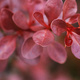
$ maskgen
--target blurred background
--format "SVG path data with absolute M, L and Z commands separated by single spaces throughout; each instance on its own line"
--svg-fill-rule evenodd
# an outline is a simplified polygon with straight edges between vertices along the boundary
M 43 55 L 42 56 L 39 63 L 35 65 L 26 64 L 26 63 L 22 61 L 18 58 L 15 56 L 15 54 L 10 57 L 8 61 L 7 65 L 4 71 L 0 72 L 0 80 L 80 80 L 80 60 L 74 57 L 72 53 L 71 54 L 71 50 L 70 47 L 66 47 L 68 57 L 66 62 L 63 64 L 59 64 L 53 61 L 46 55 L 45 54 Z M 60 36 L 61 37 L 56 37 L 56 40 L 60 42 L 60 43 L 64 45 L 64 41 L 65 33 Z M 76 0 L 78 5 L 78 13 L 80 13 L 80 0 Z M 73 25 L 76 27 L 79 25 L 77 23 Z M 6 64 L 4 62 L 4 68 Z M 16 53 L 16 52 L 17 51 L 13 52 Z

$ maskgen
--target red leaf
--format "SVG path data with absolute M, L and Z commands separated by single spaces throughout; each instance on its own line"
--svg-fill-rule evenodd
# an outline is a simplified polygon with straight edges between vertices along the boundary
M 2 29 L 5 31 L 8 31 L 15 30 L 19 29 L 14 23 L 12 19 L 12 17 L 13 13 L 9 10 L 5 8 L 3 8 L 2 10 L 1 8 L 0 20 Z
M 17 12 L 13 15 L 13 20 L 18 27 L 22 29 L 24 29 L 24 30 L 29 28 L 28 25 L 26 16 L 21 12 L 19 11 Z
M 2 38 L 1 37 L 0 44 L 0 60 L 4 60 L 7 59 L 11 56 L 14 51 L 16 47 L 16 36 L 6 36 Z
M 35 34 L 34 32 L 33 39 L 35 43 L 44 47 L 50 44 L 54 41 L 54 36 L 49 30 L 45 29 L 46 30 L 41 30 L 36 32 Z
M 22 45 L 24 41 L 22 37 L 18 39 L 18 43 L 17 50 L 18 56 L 21 60 L 27 64 L 34 65 L 38 64 L 38 63 L 40 60 L 40 56 L 37 57 L 33 59 L 27 59 L 23 57 L 21 51 Z M 26 40 L 27 40 L 27 39 L 26 38 Z
M 80 35 L 80 28 L 76 28 L 72 31 L 74 32 L 79 35 Z
M 63 18 L 64 20 L 74 15 L 75 15 L 75 14 L 77 11 L 77 5 L 76 0 L 65 0 L 63 7 Z
M 24 40 L 26 40 L 32 37 L 33 35 L 33 33 L 28 31 L 23 31 L 22 34 L 23 32 L 23 36 L 22 36 Z
M 52 20 L 51 28 L 54 33 L 59 36 L 60 34 L 61 36 L 61 32 L 62 34 L 65 30 L 66 31 L 67 24 L 62 20 L 58 19 L 53 21 Z
M 4 69 L 5 71 L 5 69 L 7 65 L 7 61 L 9 60 L 0 60 L 0 71 L 1 73 Z
M 31 26 L 30 29 L 33 31 L 37 31 L 41 30 L 45 28 L 44 26 L 36 25 L 35 26 Z
M 57 19 L 62 19 L 63 14 L 63 10 L 58 17 Z
M 76 58 L 80 59 L 80 35 L 78 35 L 74 33 L 73 32 L 73 36 L 72 34 L 71 36 L 73 40 L 73 42 L 71 48 L 73 54 Z
M 66 61 L 67 57 L 67 54 L 65 49 L 60 43 L 54 42 L 54 43 L 50 45 L 47 47 L 48 53 L 51 59 L 61 64 L 62 64 Z
M 42 2 L 40 2 L 41 0 L 40 0 L 38 3 L 36 3 L 34 8 L 34 12 L 38 11 L 44 13 L 44 3 L 43 3 L 43 0 L 42 0 Z M 39 2 L 40 2 L 40 3 Z
M 47 28 L 50 28 L 48 26 L 44 21 L 43 14 L 39 12 L 35 12 L 33 15 L 35 18 L 39 23 Z
M 71 17 L 70 18 L 68 22 L 69 24 L 73 24 L 77 22 L 78 22 L 78 18 L 79 14 L 76 14 Z
M 62 0 L 47 0 L 44 10 L 45 13 L 49 21 L 49 23 L 53 22 L 51 21 L 57 18 L 60 14 L 62 10 L 63 3 Z
M 42 47 L 34 43 L 34 40 L 33 42 L 32 38 L 27 39 L 29 40 L 24 41 L 23 45 L 22 46 L 21 53 L 24 58 L 28 59 L 32 59 L 36 58 L 42 53 L 43 49 Z

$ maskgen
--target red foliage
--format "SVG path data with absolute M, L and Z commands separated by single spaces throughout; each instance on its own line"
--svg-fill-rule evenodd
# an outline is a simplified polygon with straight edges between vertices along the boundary
M 8 59 L 11 56 L 15 49 L 17 49 L 17 52 L 20 58 L 25 62 L 31 64 L 36 64 L 40 59 L 40 55 L 47 52 L 50 58 L 55 61 L 61 64 L 65 62 L 67 57 L 67 54 L 64 46 L 57 42 L 55 42 L 53 33 L 54 33 L 59 36 L 64 32 L 66 31 L 67 33 L 65 39 L 65 43 L 67 46 L 71 46 L 72 51 L 74 55 L 78 58 L 80 58 L 79 56 L 79 52 L 80 44 L 78 40 L 79 40 L 78 36 L 80 35 L 80 30 L 79 26 L 78 28 L 73 27 L 71 24 L 78 22 L 78 23 L 80 27 L 80 14 L 76 14 L 77 10 L 77 4 L 75 0 L 65 0 L 64 5 L 62 1 L 63 0 L 46 0 L 48 1 L 40 0 L 10 0 L 6 1 L 0 2 L 2 4 L 0 7 L 0 22 L 1 28 L 6 34 L 2 39 L 1 37 L 0 44 L 0 60 L 4 60 Z M 5 6 L 8 5 L 8 6 L 6 9 Z M 20 40 L 19 38 L 20 36 Z M 16 42 L 17 40 L 17 43 Z M 17 48 L 16 46 L 17 45 Z

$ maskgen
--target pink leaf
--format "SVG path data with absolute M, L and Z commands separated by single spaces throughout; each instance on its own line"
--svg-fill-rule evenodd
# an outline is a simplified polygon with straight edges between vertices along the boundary
M 22 46 L 21 53 L 24 58 L 28 59 L 32 59 L 36 58 L 42 53 L 43 49 L 42 47 L 34 43 L 34 40 L 33 42 L 32 38 L 27 39 L 29 40 L 24 41 L 23 45 Z
M 14 51 L 16 47 L 16 36 L 6 36 L 0 39 L 0 60 L 4 60 L 9 58 L 12 54 Z
M 0 18 L 1 26 L 3 30 L 8 31 L 15 30 L 19 29 L 14 23 L 12 19 L 12 17 L 13 13 L 9 10 L 5 8 L 3 8 L 2 10 L 1 8 Z
M 77 5 L 76 0 L 65 0 L 63 7 L 63 18 L 64 20 L 74 15 L 75 15 L 75 14 L 77 11 Z
M 42 9 L 43 11 L 43 0 L 33 0 L 35 1 L 31 0 L 26 0 L 28 1 L 24 0 L 26 1 L 24 6 L 25 10 L 26 8 L 30 14 L 31 14 L 36 11 L 40 11 L 40 13 Z
M 32 37 L 33 35 L 33 33 L 28 31 L 23 31 L 22 34 L 23 32 L 23 36 L 22 36 L 24 40 L 26 40 Z
M 45 28 L 44 26 L 36 25 L 35 26 L 31 26 L 30 29 L 33 31 L 37 31 L 41 30 Z
M 60 43 L 54 42 L 54 43 L 50 45 L 47 47 L 48 53 L 51 59 L 61 64 L 62 64 L 66 61 L 67 57 L 67 54 L 65 49 Z
M 44 21 L 43 14 L 39 12 L 35 12 L 33 15 L 38 22 L 44 26 L 48 28 L 48 24 L 47 26 L 46 23 Z
M 79 14 L 76 14 L 71 17 L 70 18 L 68 22 L 69 24 L 73 24 L 77 22 L 78 22 L 78 18 Z
M 35 3 L 34 12 L 38 11 L 43 13 L 44 11 L 44 4 L 43 0 L 39 0 L 39 1 Z
M 13 15 L 13 20 L 18 27 L 22 29 L 24 29 L 24 30 L 29 28 L 28 25 L 26 16 L 21 12 L 19 11 L 17 12 Z
M 27 64 L 34 65 L 38 64 L 40 60 L 40 56 L 37 57 L 33 59 L 27 59 L 22 56 L 21 49 L 24 41 L 22 37 L 18 39 L 18 43 L 17 50 L 18 56 L 21 60 Z M 27 39 L 26 38 L 26 40 L 27 40 Z
M 50 60 L 48 59 L 50 59 L 48 54 L 47 47 L 44 47 L 43 50 L 43 52 L 40 56 L 40 63 L 43 67 L 44 66 L 50 63 Z
M 35 34 L 34 32 L 33 39 L 35 43 L 44 47 L 50 44 L 54 41 L 54 36 L 49 30 L 45 29 L 46 30 L 41 30 L 36 32 Z
M 5 71 L 5 69 L 7 65 L 8 60 L 0 60 L 0 71 L 1 73 L 4 69 Z
M 62 0 L 47 0 L 44 10 L 45 13 L 49 21 L 49 23 L 53 22 L 51 21 L 57 18 L 60 14 L 62 10 L 63 3 Z
M 66 31 L 67 24 L 62 20 L 58 19 L 57 20 L 53 20 L 51 26 L 52 31 L 57 35 L 60 36 L 58 35 L 62 35 L 60 34 Z
M 78 34 L 73 33 L 73 35 L 71 36 L 73 40 L 73 42 L 71 48 L 72 52 L 76 58 L 80 59 L 80 35 L 76 35 Z

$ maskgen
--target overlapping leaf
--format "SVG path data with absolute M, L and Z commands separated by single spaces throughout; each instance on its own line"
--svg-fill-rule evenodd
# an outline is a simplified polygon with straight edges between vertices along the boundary
M 60 14 L 62 10 L 63 3 L 62 0 L 47 0 L 44 10 L 44 12 L 46 15 L 49 21 L 50 24 L 51 22 L 51 21 L 57 18 Z
M 12 17 L 13 13 L 9 10 L 5 8 L 3 8 L 2 10 L 1 8 L 0 20 L 2 29 L 6 31 L 18 30 L 19 29 L 14 23 L 12 19 Z
M 54 42 L 54 43 L 50 45 L 47 47 L 48 53 L 51 59 L 61 64 L 62 64 L 66 61 L 67 57 L 67 54 L 65 49 L 60 43 Z
M 32 26 L 29 28 L 33 31 L 38 31 L 44 29 L 46 27 L 39 25 L 34 25 L 36 26 Z
M 13 15 L 13 20 L 18 27 L 25 30 L 29 28 L 28 25 L 26 16 L 21 12 L 19 11 L 17 12 Z
M 6 36 L 0 39 L 0 60 L 4 60 L 9 58 L 12 54 L 14 51 L 16 47 L 16 36 Z
M 79 35 L 80 35 L 80 28 L 76 28 L 72 31 L 74 32 Z
M 71 36 L 73 40 L 73 42 L 71 48 L 72 52 L 76 58 L 80 59 L 80 35 L 78 35 L 75 33 L 74 32 L 72 36 Z
M 45 47 L 50 44 L 54 41 L 54 36 L 49 30 L 46 29 L 38 31 L 35 33 L 34 32 L 33 39 L 35 43 L 44 47 Z
M 53 21 L 52 20 L 51 28 L 54 33 L 59 36 L 60 34 L 61 36 L 61 32 L 62 34 L 65 30 L 66 31 L 67 24 L 62 20 L 58 19 Z
M 18 43 L 17 50 L 18 56 L 21 60 L 27 64 L 34 65 L 38 64 L 40 60 L 40 56 L 37 57 L 33 59 L 27 59 L 25 56 L 24 58 L 21 52 L 21 49 L 25 39 L 26 41 L 29 37 L 28 38 L 24 39 L 26 38 L 20 38 L 18 39 Z
M 78 18 L 79 14 L 76 14 L 71 17 L 70 18 L 68 22 L 68 23 L 73 24 L 77 22 L 78 22 Z
M 77 5 L 76 0 L 65 0 L 63 7 L 63 18 L 64 20 L 74 15 L 75 15 L 75 14 L 77 11 Z
M 27 39 L 29 40 L 24 41 L 23 45 L 22 46 L 21 53 L 24 58 L 29 59 L 35 59 L 36 58 L 42 53 L 43 49 L 42 47 L 34 43 L 34 40 L 33 42 L 32 38 Z
M 44 21 L 43 14 L 39 12 L 35 12 L 33 15 L 38 22 L 47 28 L 49 28 L 47 24 L 46 26 L 46 23 Z

